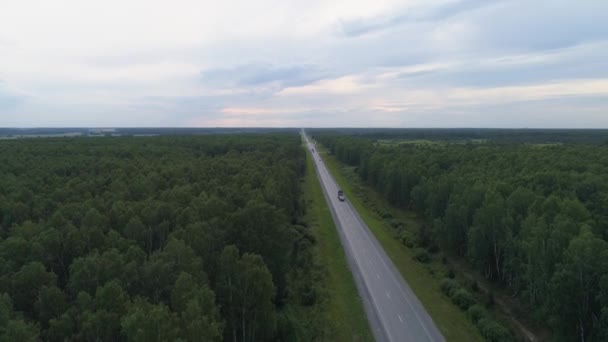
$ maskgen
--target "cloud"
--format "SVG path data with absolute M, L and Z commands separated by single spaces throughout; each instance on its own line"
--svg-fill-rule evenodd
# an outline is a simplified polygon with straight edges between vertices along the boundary
M 603 17 L 608 11 L 608 1 L 592 1 L 581 4 L 566 0 L 348 0 L 295 2 L 275 0 L 210 2 L 175 0 L 172 4 L 135 0 L 125 3 L 115 0 L 82 2 L 76 0 L 39 4 L 34 0 L 7 2 L 0 14 L 0 77 L 7 82 L 0 83 L 0 125 L 171 126 L 206 125 L 399 126 L 482 126 L 529 127 L 546 125 L 607 127 L 606 81 L 608 77 L 608 22 Z M 146 7 L 146 16 L 132 15 Z
M 449 61 L 420 64 L 398 68 L 384 76 L 396 78 L 401 86 L 415 84 L 419 86 L 455 86 L 490 87 L 529 84 L 534 84 L 559 80 L 596 79 L 608 79 L 608 41 L 602 42 L 583 44 L 566 48 L 552 50 L 482 58 L 469 57 L 453 58 Z
M 421 4 L 417 7 L 408 7 L 402 10 L 397 14 L 384 15 L 377 17 L 340 22 L 339 32 L 344 35 L 350 37 L 355 37 L 397 27 L 407 23 L 423 22 L 428 21 L 441 21 L 465 12 L 476 10 L 484 7 L 493 5 L 500 2 L 496 0 L 462 0 L 458 1 L 453 1 L 444 3 L 438 6 L 430 6 Z
M 360 77 L 352 75 L 350 76 L 345 76 L 333 79 L 324 79 L 311 84 L 300 86 L 294 86 L 283 89 L 276 95 L 281 96 L 300 95 L 323 94 L 329 95 L 344 94 L 354 94 L 362 92 L 365 88 L 373 86 L 371 85 L 366 85 Z
M 532 50 L 547 50 L 567 47 L 599 40 L 605 40 L 608 35 L 608 22 L 602 18 L 608 10 L 608 1 L 591 1 L 584 4 L 575 4 L 567 0 L 541 0 L 533 2 L 518 0 L 507 3 L 503 6 L 488 7 L 483 16 L 475 17 L 476 24 L 479 29 L 478 43 L 482 46 L 499 50 L 509 49 Z
M 202 81 L 207 84 L 225 86 L 253 86 L 273 84 L 278 88 L 294 86 L 300 86 L 314 82 L 322 78 L 326 73 L 320 70 L 318 66 L 305 64 L 299 65 L 276 65 L 260 63 L 252 63 L 229 68 L 219 68 L 206 70 L 201 73 Z
M 14 109 L 21 105 L 26 100 L 27 96 L 15 92 L 5 88 L 5 82 L 0 79 L 0 109 L 5 111 Z M 1 114 L 0 117 L 1 119 Z

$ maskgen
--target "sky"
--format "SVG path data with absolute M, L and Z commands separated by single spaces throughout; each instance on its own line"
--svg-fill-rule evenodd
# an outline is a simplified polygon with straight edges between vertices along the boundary
M 0 0 L 0 127 L 250 127 L 493 127 L 516 128 L 608 128 L 608 0 L 307 0 L 229 0 L 217 1 L 183 0 L 160 1 L 152 0 Z

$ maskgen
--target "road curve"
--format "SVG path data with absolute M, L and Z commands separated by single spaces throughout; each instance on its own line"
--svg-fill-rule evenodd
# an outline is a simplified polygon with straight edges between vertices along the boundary
M 347 200 L 343 202 L 338 200 L 337 193 L 339 188 L 320 157 L 316 151 L 311 154 L 316 166 L 316 170 L 335 223 L 360 295 L 376 341 L 445 341 L 431 318 L 378 242 L 348 200 L 348 194 L 346 194 Z M 302 130 L 302 136 L 310 151 L 316 148 Z

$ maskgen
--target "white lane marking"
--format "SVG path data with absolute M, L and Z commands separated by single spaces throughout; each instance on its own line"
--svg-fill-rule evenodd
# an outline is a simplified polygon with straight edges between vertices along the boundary
M 386 295 L 390 300 L 391 298 L 390 294 L 387 290 L 386 292 Z
M 413 313 L 419 323 L 431 341 L 435 341 L 436 340 L 432 337 L 425 324 L 417 313 L 416 309 L 409 299 L 407 294 L 406 294 L 399 281 L 395 277 L 382 257 L 376 246 L 372 241 L 370 236 L 363 231 L 363 234 L 366 239 L 373 248 L 372 249 L 380 260 L 384 267 L 387 272 L 399 289 L 403 297 Z M 362 229 L 367 229 L 369 233 L 369 229 L 365 227 L 367 226 L 359 216 L 360 221 L 359 222 Z
M 403 323 L 403 322 L 402 318 L 399 314 L 398 317 L 401 323 Z
M 376 245 L 372 241 L 371 235 L 372 235 L 364 221 L 360 217 L 354 208 L 349 205 L 345 208 L 346 215 L 355 218 L 356 223 L 353 223 L 353 227 L 358 226 L 360 232 L 372 248 L 374 254 L 379 258 L 382 265 L 389 274 L 389 276 L 397 286 L 400 293 L 403 297 L 419 323 L 424 331 L 431 341 L 436 341 L 431 335 L 426 325 L 422 320 L 408 296 L 395 276 L 382 257 Z M 333 180 L 329 172 L 330 184 Z M 368 258 L 367 263 L 371 265 L 371 260 Z M 371 297 L 373 302 L 375 302 L 373 294 Z M 386 332 L 390 335 L 389 331 Z M 356 255 L 354 259 L 357 259 Z

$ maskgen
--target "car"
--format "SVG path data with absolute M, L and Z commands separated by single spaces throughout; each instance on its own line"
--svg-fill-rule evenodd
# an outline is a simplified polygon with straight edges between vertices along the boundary
M 345 201 L 345 199 L 344 192 L 342 190 L 338 190 L 338 199 L 341 201 Z

